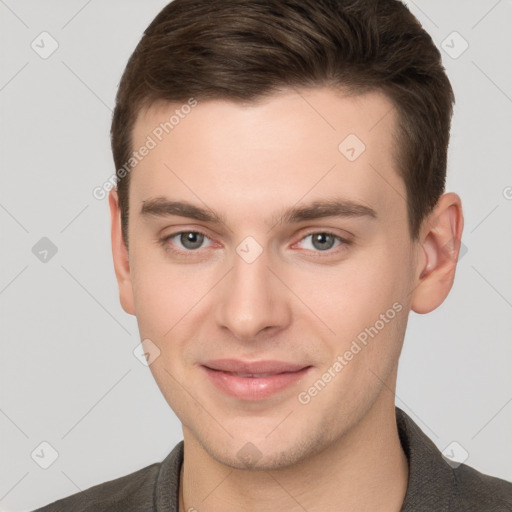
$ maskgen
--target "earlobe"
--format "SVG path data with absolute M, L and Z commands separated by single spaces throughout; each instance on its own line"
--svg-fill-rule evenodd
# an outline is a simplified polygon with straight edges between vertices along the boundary
M 422 257 L 418 259 L 417 273 L 418 277 L 413 284 L 414 286 L 412 294 L 411 305 L 412 310 L 421 314 L 427 313 L 437 308 L 446 298 L 453 284 L 460 246 L 463 227 L 463 216 L 460 198 L 454 192 L 442 195 L 430 216 L 425 220 L 419 243 Z
M 112 190 L 109 195 L 109 203 L 111 218 L 111 232 L 112 250 L 115 273 L 118 284 L 121 305 L 126 313 L 135 315 L 133 295 L 128 249 L 124 241 L 122 232 L 121 218 L 117 190 Z

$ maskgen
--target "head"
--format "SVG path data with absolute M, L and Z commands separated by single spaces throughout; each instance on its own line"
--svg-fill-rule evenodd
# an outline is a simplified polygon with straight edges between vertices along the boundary
M 424 314 L 438 307 L 452 286 L 462 225 L 460 202 L 455 194 L 443 194 L 453 94 L 434 43 L 402 3 L 397 1 L 325 0 L 176 0 L 163 9 L 147 29 L 129 61 L 119 86 L 111 133 L 118 184 L 110 196 L 114 258 L 123 309 L 137 316 L 141 336 L 159 354 L 150 367 L 165 397 L 183 423 L 185 434 L 192 437 L 216 460 L 239 468 L 247 464 L 244 448 L 256 466 L 269 468 L 292 464 L 340 439 L 374 407 L 392 404 L 397 365 L 410 309 Z M 222 392 L 222 375 L 214 367 L 227 358 L 244 362 L 281 361 L 303 369 L 281 391 L 264 394 L 255 377 L 252 396 Z M 294 421 L 280 423 L 291 409 Z

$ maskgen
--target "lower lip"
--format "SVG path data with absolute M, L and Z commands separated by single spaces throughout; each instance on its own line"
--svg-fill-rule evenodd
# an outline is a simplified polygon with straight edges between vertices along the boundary
M 211 369 L 203 366 L 203 367 L 212 383 L 219 389 L 228 395 L 244 400 L 253 401 L 263 400 L 291 386 L 299 381 L 304 377 L 311 367 L 307 367 L 295 372 L 287 372 L 264 377 L 242 377 L 234 375 L 230 373 Z

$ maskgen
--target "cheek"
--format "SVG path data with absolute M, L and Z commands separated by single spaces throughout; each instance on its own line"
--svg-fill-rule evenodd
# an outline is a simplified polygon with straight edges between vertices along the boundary
M 131 271 L 136 315 L 141 336 L 159 341 L 163 350 L 178 350 L 177 339 L 188 338 L 191 332 L 198 328 L 199 318 L 203 319 L 206 312 L 204 307 L 209 293 L 214 286 L 219 277 L 219 272 L 212 267 L 172 263 L 167 260 L 165 254 L 155 250 L 153 255 L 141 249 L 139 254 L 135 253 L 133 258 L 134 264 Z M 168 342 L 172 339 L 173 343 Z
M 403 334 L 409 298 L 408 287 L 410 286 L 407 268 L 408 263 L 403 248 L 380 244 L 355 256 L 342 265 L 334 267 L 327 272 L 318 272 L 309 275 L 305 273 L 296 281 L 302 284 L 297 294 L 307 298 L 307 304 L 310 308 L 328 329 L 325 348 L 330 357 L 334 358 L 347 351 L 358 352 L 347 356 L 359 362 L 349 365 L 353 368 L 364 362 L 387 360 L 396 356 Z
M 396 301 L 404 300 L 404 292 L 407 288 L 408 279 L 404 273 L 404 267 L 406 263 L 402 255 L 400 261 L 396 250 L 388 246 L 375 244 L 372 248 L 365 248 L 336 267 L 309 272 L 304 272 L 296 277 L 295 281 L 302 297 L 306 297 L 309 304 L 317 309 L 318 315 L 328 317 L 333 325 L 340 325 L 347 327 L 352 324 L 359 324 L 363 321 L 376 320 L 380 314 L 385 312 Z
M 142 337 L 161 337 L 176 323 L 178 314 L 183 315 L 182 304 L 188 302 L 183 295 L 190 294 L 190 287 L 184 286 L 183 279 L 180 275 L 179 271 L 154 259 L 152 260 L 144 254 L 135 254 L 133 260 L 134 264 L 131 269 L 131 273 L 133 288 L 136 315 Z

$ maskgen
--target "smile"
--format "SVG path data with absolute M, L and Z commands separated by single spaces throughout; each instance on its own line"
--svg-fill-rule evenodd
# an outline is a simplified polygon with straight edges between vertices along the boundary
M 209 381 L 219 390 L 228 395 L 242 400 L 253 401 L 263 400 L 285 390 L 300 381 L 312 367 L 298 364 L 275 361 L 245 362 L 236 360 L 226 359 L 207 362 L 201 366 Z

